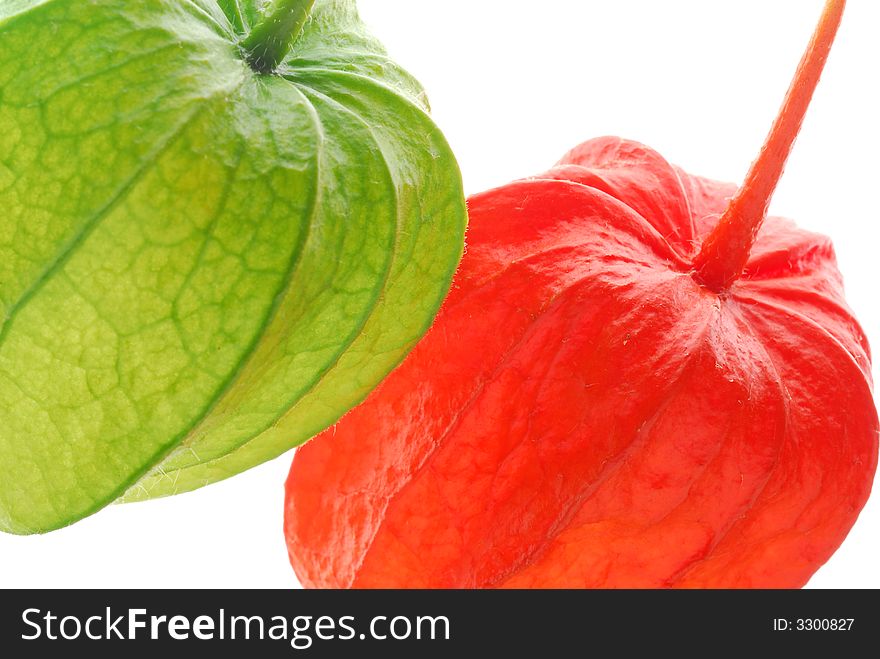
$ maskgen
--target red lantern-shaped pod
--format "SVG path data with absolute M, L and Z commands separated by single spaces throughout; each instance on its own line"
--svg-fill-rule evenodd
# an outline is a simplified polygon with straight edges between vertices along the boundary
M 287 486 L 286 531 L 292 563 L 304 585 L 316 587 L 800 587 L 839 547 L 868 497 L 877 461 L 878 420 L 873 402 L 868 344 L 845 302 L 831 243 L 780 218 L 765 218 L 767 204 L 803 118 L 840 20 L 844 2 L 830 2 L 769 138 L 742 189 L 687 175 L 642 145 L 612 137 L 591 141 L 573 150 L 550 173 L 472 197 L 469 247 L 452 292 L 428 337 L 363 405 L 297 453 Z

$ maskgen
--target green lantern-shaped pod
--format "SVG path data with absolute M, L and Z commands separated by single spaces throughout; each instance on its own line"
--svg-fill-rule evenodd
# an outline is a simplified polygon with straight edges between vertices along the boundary
M 118 499 L 137 500 L 183 492 L 234 475 L 307 440 L 364 398 L 428 329 L 461 256 L 466 215 L 459 170 L 447 143 L 429 117 L 421 86 L 388 58 L 380 45 L 364 30 L 351 0 L 150 0 L 4 0 L 0 5 L 0 529 L 17 533 L 43 532 L 71 523 Z

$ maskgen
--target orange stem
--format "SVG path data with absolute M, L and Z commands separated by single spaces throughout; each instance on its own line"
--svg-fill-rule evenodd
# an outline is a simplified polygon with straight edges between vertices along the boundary
M 817 28 L 799 65 L 780 111 L 756 161 L 752 165 L 744 183 L 730 203 L 718 224 L 707 238 L 694 262 L 695 277 L 704 285 L 717 292 L 727 290 L 742 273 L 759 230 L 766 216 L 769 204 L 801 126 L 824 67 L 841 21 L 846 0 L 828 0 Z

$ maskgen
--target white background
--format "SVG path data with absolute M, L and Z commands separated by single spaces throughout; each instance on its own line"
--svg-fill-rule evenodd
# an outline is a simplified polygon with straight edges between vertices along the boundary
M 765 135 L 821 9 L 821 0 L 678 1 L 472 0 L 360 0 L 361 12 L 397 59 L 419 77 L 429 91 L 436 118 L 459 156 L 468 193 L 544 171 L 571 147 L 589 137 L 610 134 L 643 141 L 692 173 L 740 182 Z M 172 499 L 110 508 L 67 529 L 40 537 L 0 536 L 0 587 L 292 587 L 297 583 L 288 563 L 281 527 L 284 480 L 290 455 L 222 483 Z M 880 347 L 880 308 L 876 288 L 880 266 L 880 194 L 880 101 L 877 78 L 880 61 L 880 1 L 851 0 L 841 34 L 771 211 L 794 218 L 803 226 L 833 236 L 851 303 L 874 345 Z M 843 546 L 809 584 L 814 587 L 880 587 L 880 496 L 874 496 Z

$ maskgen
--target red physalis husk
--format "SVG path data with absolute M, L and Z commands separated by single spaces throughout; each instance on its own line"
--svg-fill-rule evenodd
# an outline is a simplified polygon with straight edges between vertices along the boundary
M 830 2 L 768 143 L 742 188 L 688 175 L 642 144 L 615 138 L 595 139 L 574 149 L 549 173 L 472 197 L 467 251 L 453 290 L 426 339 L 365 403 L 297 453 L 288 483 L 285 525 L 292 564 L 304 586 L 322 587 L 800 587 L 839 547 L 868 498 L 877 460 L 878 420 L 872 397 L 869 345 L 846 303 L 830 240 L 764 213 L 839 23 L 843 2 Z

